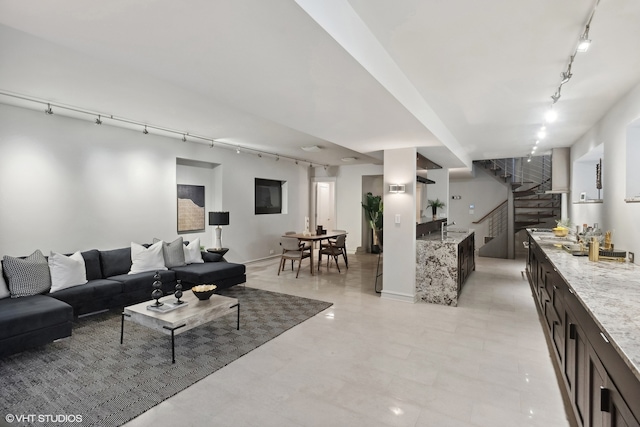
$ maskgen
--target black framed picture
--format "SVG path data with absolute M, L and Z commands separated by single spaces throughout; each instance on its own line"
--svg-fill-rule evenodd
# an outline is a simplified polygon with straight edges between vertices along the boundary
M 177 184 L 177 229 L 178 233 L 195 232 L 205 231 L 205 186 Z
M 255 214 L 278 214 L 282 213 L 282 181 L 257 178 L 255 178 Z

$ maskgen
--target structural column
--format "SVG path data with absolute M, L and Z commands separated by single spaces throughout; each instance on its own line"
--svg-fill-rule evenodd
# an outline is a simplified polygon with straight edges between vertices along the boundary
M 383 230 L 383 288 L 381 298 L 398 300 L 415 303 L 416 253 L 416 167 L 417 151 L 415 147 L 389 150 L 384 150 L 384 174 L 383 197 L 384 207 Z M 404 193 L 390 193 L 389 185 L 404 185 Z

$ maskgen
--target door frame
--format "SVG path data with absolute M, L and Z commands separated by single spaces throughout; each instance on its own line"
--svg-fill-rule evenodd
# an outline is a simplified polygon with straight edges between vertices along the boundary
M 311 215 L 310 216 L 310 231 L 314 233 L 316 226 L 317 208 L 316 204 L 317 198 L 317 183 L 332 183 L 333 187 L 333 200 L 334 210 L 333 214 L 334 220 L 334 228 L 337 227 L 338 218 L 337 211 L 337 179 L 334 177 L 315 177 L 311 179 L 310 186 L 310 207 L 309 211 Z

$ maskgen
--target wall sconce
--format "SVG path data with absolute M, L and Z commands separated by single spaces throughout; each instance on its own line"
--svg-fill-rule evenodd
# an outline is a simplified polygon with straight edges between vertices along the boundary
M 403 184 L 391 184 L 389 187 L 389 192 L 392 193 L 405 193 L 405 185 Z

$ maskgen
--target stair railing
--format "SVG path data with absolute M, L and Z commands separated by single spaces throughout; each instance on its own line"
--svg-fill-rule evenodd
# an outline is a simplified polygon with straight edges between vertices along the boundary
M 495 208 L 478 220 L 473 222 L 473 224 L 479 224 L 488 221 L 488 237 L 496 237 L 502 233 L 507 231 L 508 225 L 508 201 L 507 199 Z

